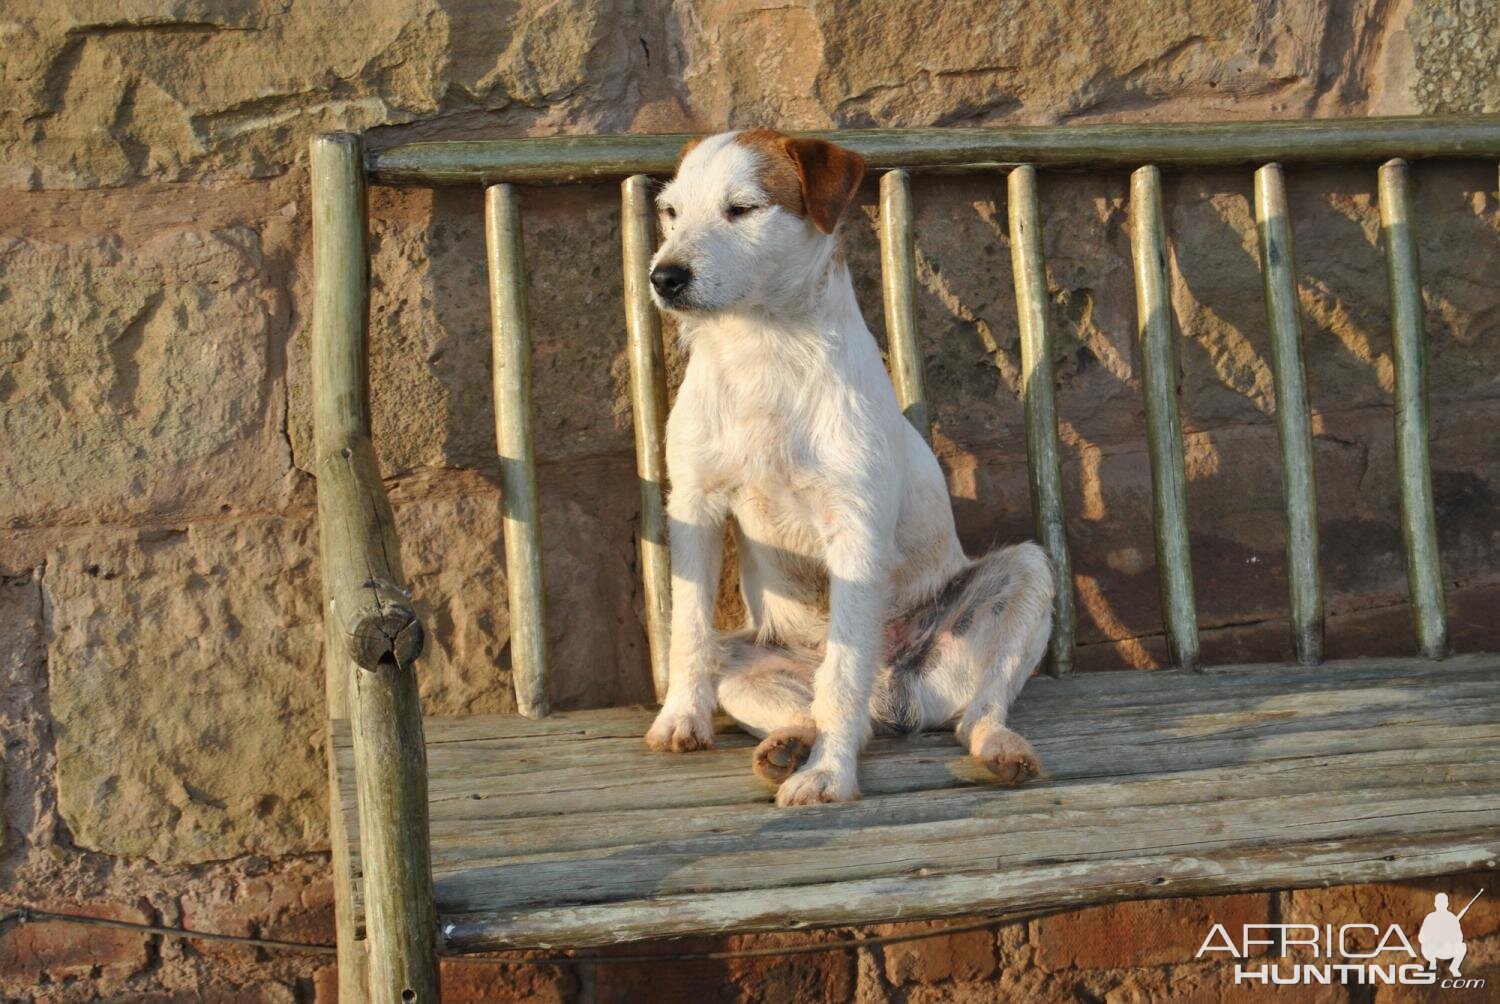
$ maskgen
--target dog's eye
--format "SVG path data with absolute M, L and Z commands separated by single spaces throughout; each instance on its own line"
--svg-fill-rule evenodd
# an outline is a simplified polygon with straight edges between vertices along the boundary
M 725 214 L 727 218 L 733 220 L 741 217 L 761 207 L 750 205 L 731 205 L 726 209 Z
M 664 205 L 659 208 L 668 220 L 675 220 L 676 216 L 675 208 L 669 205 Z

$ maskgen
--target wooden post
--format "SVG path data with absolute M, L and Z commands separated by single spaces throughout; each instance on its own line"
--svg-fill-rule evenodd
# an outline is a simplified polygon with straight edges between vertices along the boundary
M 422 651 L 423 633 L 404 589 L 391 512 L 370 441 L 366 356 L 368 305 L 364 169 L 360 139 L 346 134 L 314 138 L 311 150 L 315 288 L 312 338 L 317 480 L 331 714 L 349 713 L 353 732 L 367 910 L 367 969 L 363 988 L 375 1004 L 408 1004 L 439 999 L 429 854 L 425 754 L 412 660 Z M 344 951 L 357 940 L 347 910 L 350 874 L 336 788 L 333 793 L 336 892 L 345 908 L 338 921 L 341 987 L 352 999 L 360 999 L 360 953 Z
M 1398 158 L 1383 164 L 1378 173 L 1379 200 L 1390 287 L 1395 381 L 1395 441 L 1408 581 L 1419 647 L 1424 657 L 1441 658 L 1446 652 L 1445 610 L 1432 490 L 1428 435 L 1426 352 L 1417 247 L 1411 220 L 1412 212 L 1408 165 Z
M 650 177 L 635 174 L 622 184 L 622 260 L 636 460 L 641 505 L 640 554 L 653 684 L 658 701 L 666 696 L 671 602 L 670 561 L 665 508 L 666 473 L 665 454 L 666 379 L 660 319 L 649 292 L 649 266 L 655 247 L 656 227 Z
M 1142 379 L 1146 408 L 1148 444 L 1153 483 L 1156 558 L 1164 620 L 1174 664 L 1186 669 L 1196 669 L 1198 650 L 1196 615 L 1188 541 L 1184 451 L 1176 390 L 1177 369 L 1159 169 L 1150 165 L 1137 169 L 1132 176 L 1130 208 Z
M 1266 303 L 1270 332 L 1277 421 L 1282 455 L 1282 483 L 1286 521 L 1290 614 L 1294 654 L 1302 665 L 1316 665 L 1321 659 L 1324 624 L 1320 575 L 1314 463 L 1310 413 L 1302 353 L 1302 339 L 1292 235 L 1282 169 L 1275 163 L 1263 166 L 1255 173 L 1255 206 Z
M 1050 672 L 1059 677 L 1072 668 L 1075 631 L 1073 586 L 1063 504 L 1050 325 L 1036 171 L 1028 164 L 1013 169 L 1008 176 L 1008 209 L 1014 283 L 1021 339 L 1022 387 L 1025 409 L 1032 507 L 1039 540 L 1051 558 L 1055 580 L 1053 627 L 1050 651 Z
M 907 172 L 899 170 L 885 173 L 880 179 L 880 240 L 885 316 L 892 377 L 903 414 L 924 438 L 931 441 L 931 419 L 925 394 L 922 361 L 917 342 L 915 315 L 915 256 L 909 178 Z
M 519 713 L 536 719 L 548 715 L 545 593 L 541 565 L 542 546 L 532 428 L 529 318 L 526 297 L 526 273 L 520 208 L 516 192 L 512 185 L 493 185 L 485 191 L 485 225 L 493 335 L 493 383 L 497 444 L 501 468 L 513 680 Z
M 346 262 L 333 253 L 324 256 L 321 245 L 316 248 L 315 303 L 313 318 L 315 350 L 323 354 L 313 362 L 317 372 L 340 368 L 357 373 L 353 381 L 365 385 L 363 351 L 340 355 L 352 345 L 363 349 L 363 319 L 367 313 L 367 291 L 362 273 L 346 268 Z M 347 831 L 341 811 L 332 735 L 325 736 L 328 761 L 339 995 L 346 1004 L 359 1004 L 367 999 L 368 975 L 365 940 L 353 918 L 353 875 Z M 365 229 L 363 172 L 358 170 L 359 150 L 354 137 L 324 137 L 312 143 L 313 184 L 316 191 L 326 184 L 357 184 L 358 195 L 327 204 L 330 211 L 359 214 L 357 219 L 333 219 L 315 222 L 314 243 L 323 239 L 326 230 L 338 229 L 346 242 L 359 241 L 358 260 L 363 260 Z M 329 575 L 322 577 L 322 600 L 325 613 L 324 654 L 328 719 L 349 719 L 349 694 L 356 666 L 343 642 L 343 632 L 333 617 Z M 335 398 L 314 400 L 316 452 L 321 457 L 334 439 L 330 434 L 342 426 L 367 433 L 364 415 Z M 322 569 L 329 566 L 328 535 L 320 534 Z M 349 325 L 359 324 L 358 340 L 349 339 Z

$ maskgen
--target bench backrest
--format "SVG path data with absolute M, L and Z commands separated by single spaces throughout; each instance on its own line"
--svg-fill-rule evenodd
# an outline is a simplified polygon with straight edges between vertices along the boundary
M 856 150 L 880 176 L 880 245 L 886 328 L 893 381 L 906 416 L 923 435 L 931 435 L 914 311 L 915 275 L 910 177 L 915 172 L 1007 173 L 1010 242 L 1018 317 L 1031 496 L 1037 535 L 1059 573 L 1049 671 L 1067 673 L 1074 655 L 1074 600 L 1063 505 L 1049 314 L 1038 197 L 1038 169 L 1131 169 L 1130 216 L 1141 370 L 1154 501 L 1155 550 L 1164 622 L 1174 664 L 1196 668 L 1199 649 L 1187 530 L 1183 444 L 1177 398 L 1177 368 L 1160 169 L 1255 167 L 1254 201 L 1269 332 L 1281 463 L 1294 655 L 1306 665 L 1321 658 L 1323 621 L 1312 439 L 1284 164 L 1377 162 L 1380 217 L 1388 269 L 1394 350 L 1396 455 L 1408 581 L 1419 649 L 1428 658 L 1445 654 L 1446 634 L 1428 451 L 1425 345 L 1408 160 L 1428 158 L 1500 158 L 1500 118 L 1458 117 L 1262 123 L 841 131 L 815 134 Z M 669 175 L 686 136 L 644 135 L 415 143 L 372 152 L 353 182 L 346 160 L 363 156 L 357 138 L 329 138 L 314 152 L 314 198 L 320 228 L 319 269 L 369 268 L 363 232 L 363 183 L 486 186 L 485 229 L 492 314 L 496 430 L 503 491 L 514 679 L 519 709 L 530 717 L 547 714 L 546 617 L 532 427 L 525 259 L 517 185 L 552 185 L 622 179 L 622 259 L 636 454 L 642 513 L 640 543 L 651 666 L 658 694 L 665 690 L 670 586 L 664 501 L 666 382 L 661 326 L 646 281 L 656 240 L 651 178 Z M 368 438 L 367 400 L 350 403 L 352 383 L 319 379 L 319 464 L 354 463 L 358 481 L 369 476 L 347 442 Z M 400 597 L 379 595 L 385 578 L 374 569 L 362 584 L 331 582 L 330 595 L 365 590 L 337 614 L 356 650 L 361 638 L 401 656 Z M 315 335 L 315 355 L 324 373 L 365 372 L 363 304 L 325 303 L 322 283 L 317 317 L 350 318 Z

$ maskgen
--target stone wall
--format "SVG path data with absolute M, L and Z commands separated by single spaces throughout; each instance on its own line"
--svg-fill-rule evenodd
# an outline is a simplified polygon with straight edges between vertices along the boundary
M 324 129 L 366 129 L 374 145 L 424 138 L 630 131 L 1271 118 L 1500 110 L 1500 34 L 1493 5 L 1473 0 L 1115 0 L 958 0 L 911 9 L 883 3 L 629 0 L 54 0 L 0 10 L 0 598 L 0 736 L 4 749 L 0 909 L 22 902 L 130 919 L 311 940 L 331 939 L 309 389 L 310 268 L 305 141 Z M 439 714 L 512 710 L 478 191 L 373 190 L 375 430 L 412 580 L 433 638 L 422 667 L 424 700 Z M 525 193 L 555 701 L 571 708 L 649 698 L 632 532 L 637 513 L 626 393 L 616 191 L 605 186 Z M 1245 172 L 1189 172 L 1167 176 L 1195 570 L 1207 657 L 1282 658 L 1288 650 L 1280 505 L 1266 338 Z M 1042 182 L 1083 668 L 1149 667 L 1161 659 L 1122 175 L 1069 175 Z M 1392 470 L 1391 352 L 1370 170 L 1295 171 L 1291 190 L 1315 425 L 1331 655 L 1412 651 Z M 446 975 L 455 996 L 623 1000 L 646 984 L 730 999 L 989 999 L 997 985 L 1046 996 L 1135 999 L 1187 988 L 1209 999 L 1224 985 L 1149 904 L 1108 908 L 914 945 L 765 964 L 559 970 L 538 966 L 457 966 Z M 1454 645 L 1474 649 L 1496 643 L 1500 400 L 1500 216 L 1494 163 L 1457 163 L 1416 169 L 1431 363 L 1435 488 Z M 920 328 L 944 461 L 965 542 L 974 548 L 1029 535 L 1003 185 L 995 178 L 917 180 Z M 333 990 L 325 961 L 79 928 L 0 930 L 0 996 L 65 1000 L 308 1000 Z M 1404 886 L 1189 903 L 1177 912 L 1335 910 L 1350 902 L 1410 895 Z M 872 184 L 847 229 L 860 294 L 880 334 Z

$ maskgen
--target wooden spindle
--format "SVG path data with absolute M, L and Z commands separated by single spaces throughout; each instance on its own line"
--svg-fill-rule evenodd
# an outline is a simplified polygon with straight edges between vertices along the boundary
M 1271 354 L 1282 465 L 1282 485 L 1286 524 L 1290 614 L 1294 654 L 1300 663 L 1313 666 L 1321 660 L 1324 625 L 1320 571 L 1313 444 L 1307 386 L 1302 355 L 1302 338 L 1292 235 L 1282 166 L 1272 163 L 1255 172 L 1255 206 L 1266 306 L 1271 339 Z
M 1184 452 L 1176 389 L 1177 371 L 1159 168 L 1149 165 L 1138 169 L 1132 174 L 1130 208 L 1142 381 L 1146 410 L 1148 446 L 1153 484 L 1156 561 L 1164 620 L 1173 662 L 1186 670 L 1197 667 L 1198 647 L 1195 603 L 1188 542 Z
M 656 228 L 650 178 L 636 174 L 622 183 L 622 257 L 636 461 L 641 507 L 640 550 L 647 632 L 654 688 L 658 699 L 663 699 L 667 688 L 671 601 L 670 558 L 665 510 L 666 471 L 665 450 L 666 378 L 660 319 L 649 291 L 649 268 L 655 245 Z
M 895 170 L 883 174 L 880 181 L 880 242 L 886 329 L 892 377 L 902 411 L 913 426 L 927 440 L 931 440 L 931 420 L 925 392 L 922 359 L 918 348 L 915 317 L 915 257 L 909 177 L 905 170 Z
M 485 225 L 493 335 L 493 382 L 497 445 L 501 468 L 513 680 L 519 713 L 536 719 L 548 715 L 545 593 L 541 565 L 542 547 L 532 426 L 531 385 L 531 351 L 521 213 L 516 189 L 507 183 L 488 187 L 485 200 Z
M 1063 503 L 1049 309 L 1035 168 L 1025 164 L 1011 171 L 1008 178 L 1008 209 L 1013 271 L 1021 342 L 1022 384 L 1026 424 L 1032 506 L 1038 538 L 1051 559 L 1055 580 L 1053 632 L 1050 644 L 1050 672 L 1058 677 L 1072 670 L 1075 626 L 1073 586 Z
M 1438 549 L 1429 454 L 1426 355 L 1418 253 L 1413 231 L 1409 168 L 1405 160 L 1395 159 L 1383 164 L 1378 173 L 1379 201 L 1391 299 L 1395 392 L 1395 442 L 1408 582 L 1419 648 L 1426 658 L 1440 658 L 1446 651 L 1446 618 Z

